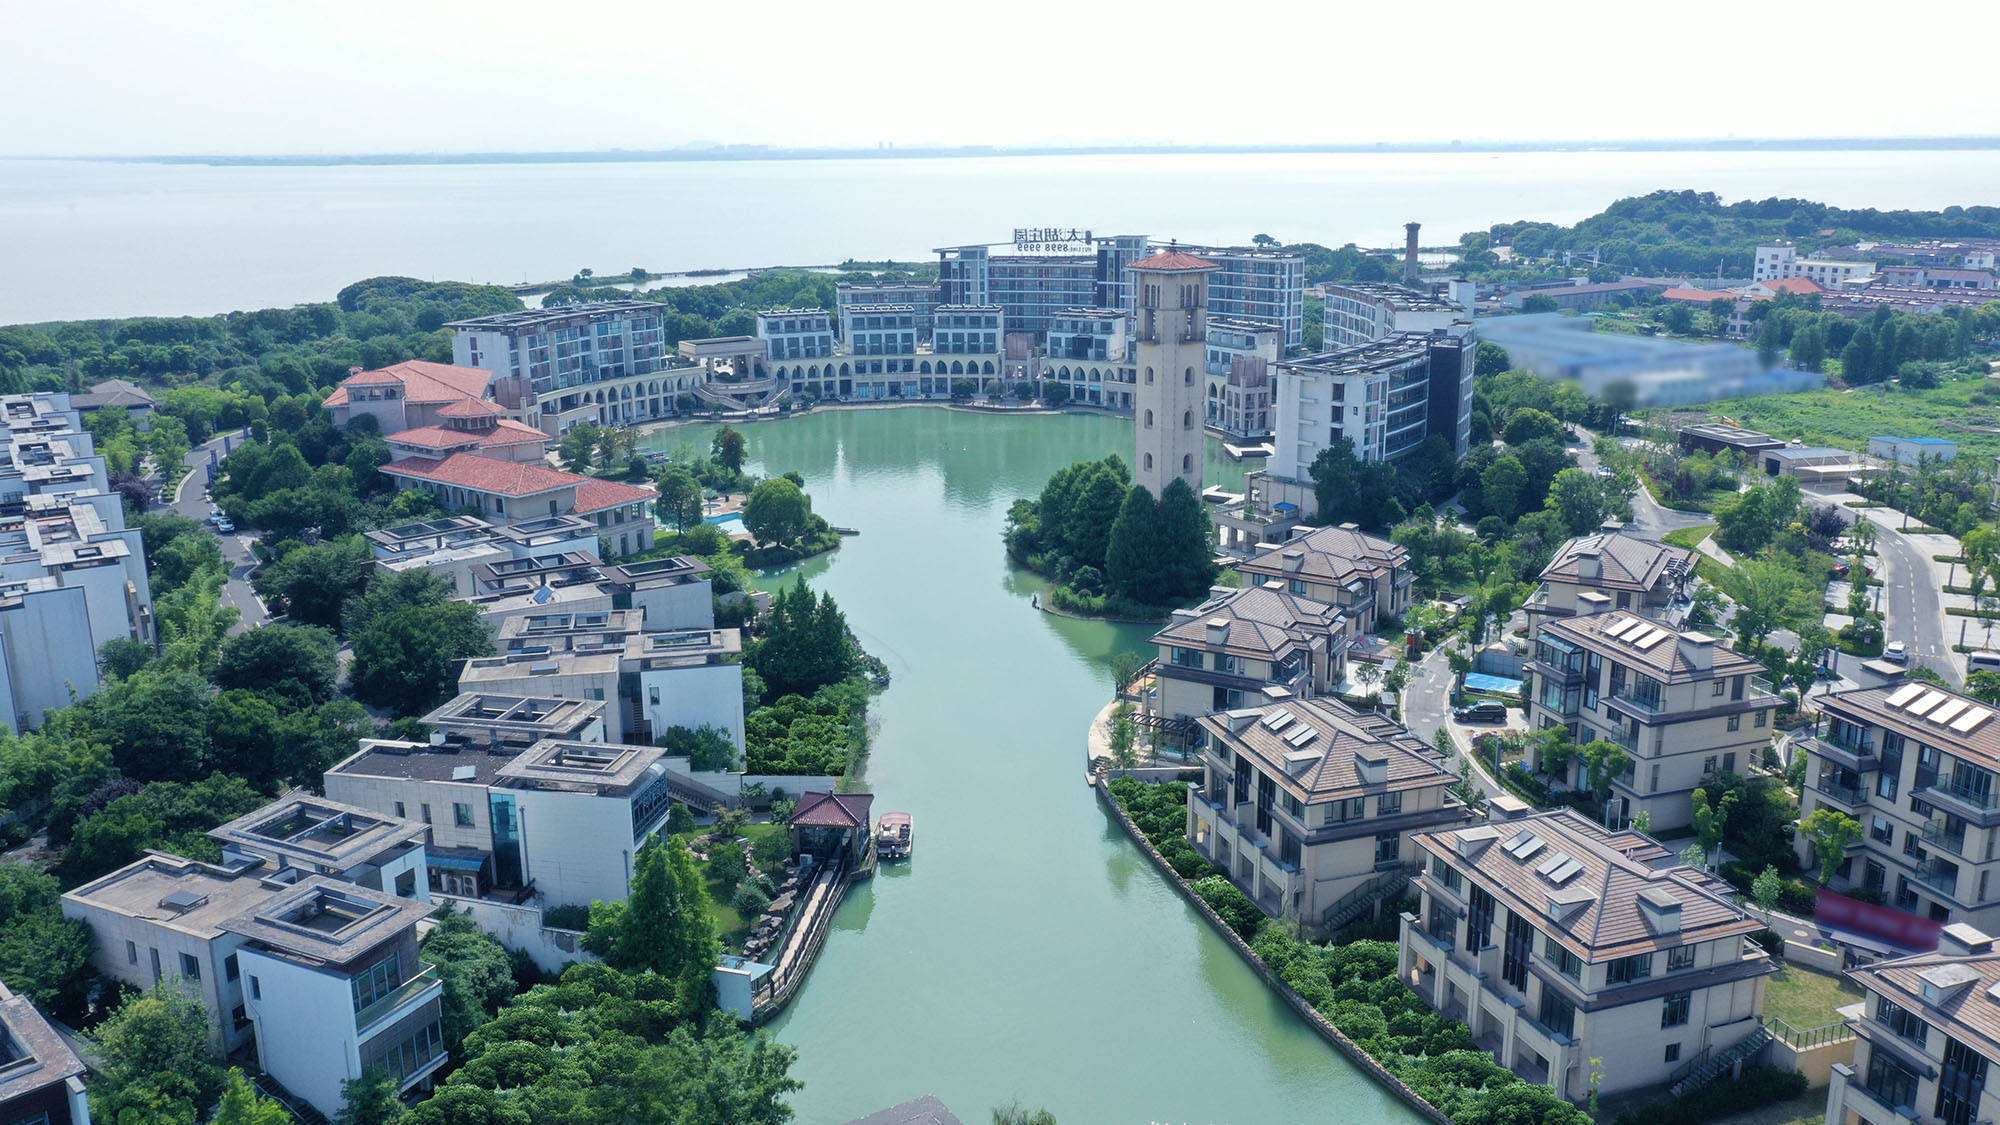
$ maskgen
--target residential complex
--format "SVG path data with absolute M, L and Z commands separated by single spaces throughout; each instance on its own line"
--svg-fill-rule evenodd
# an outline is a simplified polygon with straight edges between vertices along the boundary
M 1938 685 L 1916 682 L 1830 693 L 1815 700 L 1824 717 L 1811 738 L 1803 742 L 1806 784 L 1800 807 L 1802 819 L 1825 807 L 1857 819 L 1864 833 L 1836 871 L 1826 874 L 1832 887 L 1873 892 L 1898 909 L 1940 922 L 1964 922 L 1988 931 L 2000 925 L 2000 858 L 1994 851 L 2000 836 L 2000 729 L 1992 707 Z M 1812 862 L 1811 841 L 1801 832 L 1798 843 L 1807 862 Z
M 1312 529 L 1284 543 L 1259 552 L 1235 567 L 1247 580 L 1281 582 L 1286 593 L 1338 608 L 1351 622 L 1355 635 L 1375 632 L 1381 619 L 1400 617 L 1410 605 L 1414 576 L 1407 549 L 1387 539 L 1362 533 L 1353 524 Z
M 30 1125 L 91 1125 L 92 1120 L 83 1082 L 86 1066 L 64 1039 L 27 999 L 16 996 L 0 983 L 0 1121 Z
M 1364 345 L 1402 332 L 1431 332 L 1449 329 L 1454 323 L 1470 320 L 1471 312 L 1463 306 L 1402 285 L 1361 282 L 1324 284 L 1323 340 L 1325 348 L 1336 349 Z
M 603 554 L 618 555 L 649 550 L 655 537 L 651 503 L 658 493 L 650 485 L 632 485 L 551 469 L 544 463 L 549 434 L 507 416 L 504 390 L 511 385 L 518 392 L 522 376 L 508 375 L 504 384 L 484 369 L 412 362 L 350 375 L 324 402 L 341 427 L 363 412 L 375 418 L 396 458 L 379 469 L 402 489 L 427 490 L 447 509 L 467 509 L 495 524 L 534 523 L 566 515 L 594 524 Z M 517 401 L 533 415 L 524 396 Z
M 1275 579 L 1263 587 L 1215 590 L 1199 607 L 1175 610 L 1168 624 L 1150 639 L 1157 648 L 1155 686 L 1145 702 L 1149 723 L 1182 735 L 1192 734 L 1194 720 L 1208 713 L 1254 705 L 1272 688 L 1282 688 L 1297 696 L 1317 695 L 1330 691 L 1344 676 L 1347 649 L 1352 642 L 1348 620 L 1339 608 L 1286 593 Z
M 1779 967 L 1747 937 L 1764 926 L 1734 905 L 1730 886 L 1675 859 L 1671 852 L 1640 832 L 1611 832 L 1574 810 L 1560 809 L 1509 820 L 1416 833 L 1414 842 L 1423 864 L 1418 912 L 1402 915 L 1401 975 L 1434 1009 L 1467 1023 L 1477 1044 L 1527 1081 L 1547 1083 L 1572 1102 L 1669 1083 L 1704 1061 L 1747 1056 L 1769 1039 L 1761 1024 L 1767 976 Z
M 472 596 L 482 593 L 492 564 L 530 559 L 555 554 L 596 556 L 600 538 L 595 523 L 578 516 L 557 516 L 523 520 L 517 523 L 499 524 L 460 514 L 366 532 L 377 570 L 388 575 L 422 569 L 450 581 L 457 596 Z
M 713 727 L 726 733 L 735 746 L 743 747 L 742 665 L 732 659 L 742 653 L 739 630 L 687 628 L 645 632 L 617 630 L 587 623 L 607 615 L 605 611 L 590 610 L 529 617 L 514 616 L 502 625 L 502 654 L 467 660 L 461 668 L 457 689 L 464 693 L 606 702 L 602 718 L 607 741 L 620 742 L 656 737 L 675 727 Z M 586 622 L 575 626 L 536 628 L 535 622 Z
M 6 429 L 0 457 L 0 713 L 0 721 L 9 731 L 40 727 L 46 712 L 93 693 L 99 682 L 97 656 L 104 643 L 125 638 L 152 646 L 157 640 L 144 546 L 139 530 L 126 528 L 123 497 L 110 490 L 106 466 L 66 394 L 0 395 Z
M 601 301 L 505 313 L 453 322 L 453 364 L 482 370 L 508 387 L 527 413 L 526 421 L 550 435 L 560 435 L 581 421 L 617 426 L 666 417 L 674 412 L 674 397 L 691 389 L 691 373 L 667 374 L 671 362 L 665 339 L 663 304 L 640 301 Z
M 1653 830 L 1679 829 L 1692 823 L 1691 794 L 1711 773 L 1746 773 L 1769 743 L 1777 699 L 1763 681 L 1764 667 L 1702 632 L 1676 630 L 1629 610 L 1552 619 L 1538 626 L 1523 688 L 1530 730 L 1564 727 L 1579 746 L 1596 740 L 1614 743 L 1629 757 L 1625 769 L 1608 781 L 1611 800 L 1627 817 L 1648 813 Z M 1561 782 L 1581 791 L 1590 789 L 1589 766 L 1580 756 L 1556 770 Z M 1553 766 L 1538 747 L 1532 766 L 1538 771 Z
M 1624 532 L 1612 524 L 1596 533 L 1570 539 L 1561 546 L 1539 576 L 1541 587 L 1524 607 L 1532 623 L 1539 618 L 1589 615 L 1612 610 L 1628 610 L 1670 625 L 1678 624 L 1694 589 L 1696 552 Z
M 1847 1021 L 1856 1036 L 1853 1061 L 1832 1065 L 1825 1118 L 1829 1125 L 1897 1125 L 1908 1121 L 1922 1125 L 1972 1125 L 2000 1118 L 2000 1082 L 1989 1081 L 2000 1066 L 2000 951 L 1991 937 L 1967 924 L 1945 926 L 1936 951 L 1882 960 L 1854 969 L 1848 975 L 1865 993 L 1863 1014 Z
M 203 1001 L 214 1024 L 217 1048 L 229 1053 L 252 1046 L 259 1066 L 323 1114 L 335 1114 L 343 1104 L 341 1083 L 379 1064 L 407 1091 L 423 1083 L 447 1060 L 440 1030 L 442 983 L 417 957 L 416 924 L 431 910 L 427 904 L 339 880 L 241 857 L 216 865 L 154 853 L 63 895 L 63 913 L 89 922 L 97 938 L 93 964 L 111 979 L 142 989 L 175 977 Z
M 1469 822 L 1473 815 L 1449 790 L 1457 781 L 1436 750 L 1382 714 L 1360 712 L 1334 699 L 1299 699 L 1277 689 L 1249 705 L 1200 718 L 1203 783 L 1189 794 L 1186 831 L 1189 841 L 1272 916 L 1299 922 L 1316 931 L 1329 932 L 1365 918 L 1406 884 L 1416 852 L 1412 833 Z
M 1131 362 L 1131 315 L 1119 308 L 1064 308 L 1052 314 L 1041 371 L 1042 377 L 1065 387 L 1071 402 L 1128 410 L 1132 408 L 1132 388 L 1137 376 Z
M 1280 328 L 1267 322 L 1209 317 L 1207 329 L 1207 362 L 1206 367 L 1207 425 L 1235 437 L 1254 437 L 1269 433 L 1272 425 L 1273 366 L 1283 355 Z

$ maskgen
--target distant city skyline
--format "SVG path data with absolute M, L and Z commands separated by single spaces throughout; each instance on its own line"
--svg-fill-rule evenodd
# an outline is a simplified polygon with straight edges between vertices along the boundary
M 1955 41 L 1939 39 L 1966 9 L 1948 0 L 1917 0 L 1865 30 L 1767 7 L 1732 11 L 1726 21 L 1637 14 L 1566 0 L 1504 10 L 1440 0 L 1421 9 L 1266 3 L 1228 10 L 1177 0 L 1143 10 L 1028 0 L 1004 8 L 960 9 L 893 0 L 857 5 L 686 6 L 614 1 L 568 11 L 512 0 L 479 5 L 361 0 L 338 6 L 266 4 L 245 0 L 111 1 L 86 5 L 8 5 L 10 38 L 25 45 L 0 75 L 0 96 L 22 111 L 0 118 L 0 156 L 525 153 L 671 149 L 706 144 L 859 149 L 955 146 L 1350 145 L 1991 135 L 2000 116 L 2000 93 L 1977 65 L 1950 66 Z M 1842 97 L 1839 79 L 1804 81 L 1793 63 L 1832 58 L 1890 68 L 1923 59 L 1923 97 Z M 1159 118 L 1135 119 L 1118 111 L 1138 83 L 1194 75 L 1196 90 L 1162 136 Z

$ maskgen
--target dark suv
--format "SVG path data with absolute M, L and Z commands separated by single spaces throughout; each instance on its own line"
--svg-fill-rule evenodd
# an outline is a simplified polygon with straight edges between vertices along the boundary
M 1505 704 L 1492 700 L 1481 700 L 1455 708 L 1452 713 L 1455 719 L 1463 723 L 1486 722 L 1505 722 L 1507 718 L 1507 709 Z

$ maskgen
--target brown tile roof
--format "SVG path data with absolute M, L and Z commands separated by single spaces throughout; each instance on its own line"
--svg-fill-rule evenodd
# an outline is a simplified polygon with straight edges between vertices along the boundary
M 1651 590 L 1672 572 L 1692 572 L 1695 551 L 1624 533 L 1601 532 L 1571 539 L 1564 543 L 1539 577 L 1544 581 L 1555 581 L 1637 591 Z M 1582 559 L 1593 552 L 1600 560 L 1599 578 L 1582 577 Z
M 1178 272 L 1185 271 L 1207 271 L 1220 269 L 1216 263 L 1173 249 L 1162 249 L 1145 258 L 1131 263 L 1129 269 Z
M 1762 675 L 1765 667 L 1707 635 L 1692 630 L 1678 631 L 1624 610 L 1555 620 L 1541 626 L 1541 631 L 1584 646 L 1662 680 L 1672 682 L 1691 682 L 1741 674 Z M 1709 669 L 1697 668 L 1683 651 L 1701 642 L 1707 642 L 1711 652 Z M 1663 634 L 1658 640 L 1647 642 L 1656 633 Z
M 533 464 L 506 461 L 473 453 L 461 452 L 436 460 L 418 457 L 401 459 L 382 466 L 380 471 L 388 475 L 432 481 L 492 494 L 511 496 L 526 496 L 579 485 L 591 479 Z
M 1313 639 L 1340 629 L 1343 616 L 1339 608 L 1260 586 L 1230 591 L 1208 600 L 1192 611 L 1192 618 L 1176 621 L 1151 637 L 1153 643 L 1193 646 L 1272 658 L 1311 644 Z M 1209 641 L 1209 622 L 1222 621 L 1228 624 L 1226 639 L 1220 643 Z
M 1848 975 L 1857 983 L 1915 1013 L 1950 1036 L 1974 1046 L 1985 1058 L 2000 1059 L 2000 998 L 1990 992 L 2000 984 L 2000 952 L 1965 954 L 1941 951 L 1879 961 L 1850 971 Z M 1925 1001 L 1926 973 L 1946 985 L 1937 1001 Z M 1948 981 L 1970 977 L 1961 984 L 1951 987 Z
M 628 504 L 651 500 L 658 495 L 656 488 L 595 479 L 588 479 L 578 484 L 572 509 L 575 514 L 582 515 Z
M 870 824 L 871 794 L 834 794 L 822 792 L 808 792 L 802 796 L 788 823 L 801 826 L 867 828 Z
M 385 368 L 357 373 L 348 377 L 323 403 L 328 407 L 346 404 L 350 400 L 345 389 L 350 386 L 369 386 L 401 383 L 405 388 L 404 401 L 416 403 L 445 403 L 482 398 L 491 379 L 491 374 L 483 369 L 420 361 L 405 361 Z
M 9 1103 L 52 1085 L 60 1085 L 70 1078 L 84 1074 L 86 1068 L 68 1044 L 26 998 L 16 996 L 0 984 L 0 1026 L 20 1051 L 18 1058 L 9 1058 L 0 1069 L 0 1103 Z
M 1297 577 L 1315 582 L 1342 584 L 1361 578 L 1377 578 L 1408 562 L 1408 550 L 1390 541 L 1349 528 L 1330 526 L 1320 528 L 1298 538 L 1271 548 L 1238 565 L 1239 572 L 1284 578 Z M 1295 550 L 1303 553 L 1297 570 L 1286 570 L 1284 555 Z
M 1939 685 L 1914 681 L 1906 684 L 1844 691 L 1818 697 L 1821 710 L 1833 716 L 1885 727 L 1957 756 L 1973 759 L 1990 769 L 2000 769 L 2000 716 L 2000 709 Z
M 1806 295 L 1826 293 L 1825 287 L 1803 276 L 1763 281 L 1762 284 L 1781 293 L 1786 292 Z
M 1733 301 L 1743 300 L 1742 295 L 1733 291 L 1723 290 L 1710 290 L 1680 287 L 1666 289 L 1661 295 L 1663 299 L 1704 303 L 1718 299 L 1727 299 Z
M 467 418 L 484 417 L 499 414 L 501 409 L 497 404 L 479 399 L 466 398 L 448 404 L 440 409 L 438 413 L 440 417 L 451 418 Z
M 471 431 L 436 425 L 412 428 L 389 435 L 384 439 L 391 443 L 438 449 L 486 447 L 528 444 L 547 444 L 549 437 L 538 429 L 510 419 L 498 419 L 491 429 Z
M 1631 833 L 1613 833 L 1574 810 L 1565 808 L 1486 825 L 1439 830 L 1413 835 L 1416 843 L 1525 916 L 1538 919 L 1543 929 L 1586 961 L 1600 962 L 1627 955 L 1755 932 L 1763 926 L 1733 905 L 1728 884 L 1673 859 L 1658 867 L 1620 849 Z M 1656 932 L 1641 904 L 1644 898 L 1679 906 L 1679 929 Z M 1575 861 L 1578 871 L 1558 885 L 1541 874 L 1560 853 Z M 1542 843 L 1518 858 L 1507 846 L 1523 833 L 1532 833 Z M 1569 903 L 1558 918 L 1551 915 L 1552 896 Z M 1461 852 L 1461 839 L 1472 845 L 1471 854 Z
M 1282 787 L 1309 803 L 1372 792 L 1398 791 L 1453 784 L 1457 778 L 1444 768 L 1437 750 L 1383 715 L 1360 712 L 1333 698 L 1283 700 L 1255 707 L 1207 715 L 1196 721 L 1226 747 L 1253 760 Z M 1386 761 L 1382 781 L 1363 782 L 1360 762 L 1363 757 Z

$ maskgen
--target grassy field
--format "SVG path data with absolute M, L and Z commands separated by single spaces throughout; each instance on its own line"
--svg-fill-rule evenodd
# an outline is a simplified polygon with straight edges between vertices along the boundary
M 2000 453 L 2000 389 L 1990 380 L 1975 379 L 1924 390 L 1903 392 L 1887 385 L 1871 385 L 1848 391 L 1823 390 L 1720 401 L 1707 409 L 1736 423 L 1778 437 L 1846 449 L 1865 450 L 1868 437 L 1884 434 L 1939 437 L 1959 442 L 1963 452 L 1989 460 Z M 1992 399 L 1992 405 L 1973 401 L 1973 395 Z
M 755 919 L 742 916 L 730 902 L 731 895 L 707 863 L 701 865 L 710 896 L 709 915 L 723 944 L 727 949 L 740 951 Z M 747 824 L 739 831 L 750 840 L 749 853 L 753 867 L 763 870 L 775 880 L 782 880 L 784 859 L 789 855 L 788 828 L 780 824 Z M 696 837 L 706 834 L 704 829 L 680 836 L 683 842 L 694 843 Z
M 1838 1008 L 1855 1003 L 1863 997 L 1860 989 L 1845 979 L 1788 965 L 1768 980 L 1765 1015 L 1784 1019 L 1798 1030 L 1809 1030 L 1839 1021 Z
M 1677 529 L 1666 532 L 1662 537 L 1663 542 L 1689 549 L 1698 549 L 1700 543 L 1707 539 L 1717 529 L 1713 524 L 1694 527 Z

